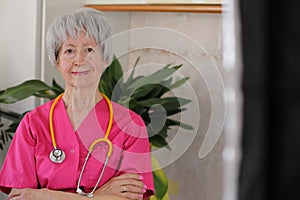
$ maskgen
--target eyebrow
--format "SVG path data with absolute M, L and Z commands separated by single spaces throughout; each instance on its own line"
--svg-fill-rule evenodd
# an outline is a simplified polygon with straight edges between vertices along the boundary
M 71 43 L 67 43 L 62 46 L 66 47 L 64 48 L 69 47 L 76 48 L 74 47 L 76 46 Z M 88 44 L 90 43 L 85 43 L 84 42 L 83 47 L 92 46 L 94 48 L 95 48 L 99 45 Z
M 76 46 L 70 43 L 65 43 L 61 46 L 74 47 Z

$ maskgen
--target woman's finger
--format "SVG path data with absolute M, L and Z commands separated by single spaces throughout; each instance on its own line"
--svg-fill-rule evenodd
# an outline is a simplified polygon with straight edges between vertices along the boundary
M 22 189 L 14 189 L 16 188 L 12 189 L 8 196 L 8 199 L 6 200 L 12 200 L 14 197 L 19 196 L 20 196 Z
M 141 181 L 136 180 L 132 179 L 124 179 L 117 182 L 117 184 L 121 186 L 131 185 L 139 188 L 145 188 L 144 183 Z
M 143 177 L 141 175 L 132 173 L 126 173 L 119 176 L 113 178 L 117 180 L 128 179 L 143 180 Z
M 120 195 L 123 196 L 131 200 L 139 200 L 143 199 L 143 194 L 129 192 L 125 192 Z
M 98 194 L 111 194 L 120 195 L 124 197 L 129 198 L 132 200 L 139 199 L 141 199 L 146 191 L 147 186 L 143 183 L 141 179 L 142 179 L 138 174 L 126 173 L 128 174 L 123 174 L 119 176 L 115 177 L 110 180 L 104 185 L 98 189 L 97 189 L 95 193 Z
M 126 185 L 122 186 L 122 192 L 125 193 L 125 192 L 130 193 L 144 194 L 146 191 L 146 190 L 147 189 L 138 187 L 131 185 Z

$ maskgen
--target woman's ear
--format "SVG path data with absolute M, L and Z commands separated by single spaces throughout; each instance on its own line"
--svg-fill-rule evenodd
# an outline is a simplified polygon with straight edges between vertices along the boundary
M 56 69 L 60 69 L 60 57 L 59 52 L 61 51 L 56 51 L 55 54 L 55 58 L 56 62 L 55 65 Z
M 57 59 L 55 65 L 56 69 L 59 70 L 60 70 L 60 63 L 59 59 Z

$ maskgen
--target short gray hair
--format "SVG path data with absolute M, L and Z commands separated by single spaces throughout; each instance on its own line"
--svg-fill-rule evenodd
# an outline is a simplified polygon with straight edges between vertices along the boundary
M 78 34 L 85 31 L 87 35 L 93 37 L 102 50 L 103 58 L 109 65 L 112 59 L 112 48 L 111 35 L 112 29 L 110 24 L 108 20 L 103 13 L 97 10 L 90 8 L 82 8 L 74 12 L 57 17 L 54 21 L 50 26 L 47 32 L 46 39 L 46 45 L 50 62 L 55 68 L 58 55 L 59 51 L 62 45 L 66 40 L 68 36 L 73 38 L 77 38 Z

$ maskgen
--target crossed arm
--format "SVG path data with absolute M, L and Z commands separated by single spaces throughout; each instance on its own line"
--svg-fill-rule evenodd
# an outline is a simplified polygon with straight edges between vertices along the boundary
M 77 200 L 86 200 L 90 198 L 82 196 L 81 196 L 77 194 L 51 190 L 47 189 L 30 189 L 26 188 L 28 189 L 12 189 L 12 190 L 8 197 L 8 200 L 43 200 L 41 199 L 48 200 L 70 200 L 68 199 Z M 129 200 L 126 198 L 121 196 L 115 195 L 104 194 L 100 194 L 98 195 L 94 195 L 93 199 L 98 200 Z
M 111 180 L 101 187 L 96 190 L 92 199 L 99 200 L 143 200 L 143 194 L 146 190 L 146 187 L 141 180 L 140 176 L 136 174 L 124 174 L 117 177 L 112 178 Z M 78 195 L 79 194 L 46 189 L 28 189 L 30 188 L 23 189 L 19 189 L 13 188 L 8 196 L 8 200 L 71 200 L 69 199 L 76 200 L 86 200 L 91 198 Z M 126 191 L 124 193 L 124 187 L 126 187 Z M 150 199 L 148 198 L 144 198 L 144 200 Z

